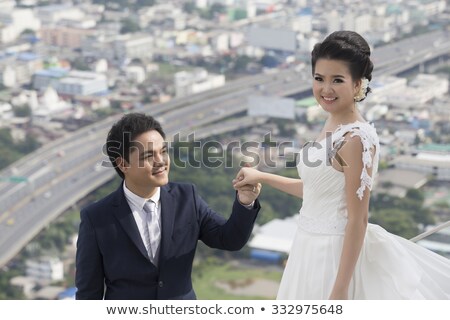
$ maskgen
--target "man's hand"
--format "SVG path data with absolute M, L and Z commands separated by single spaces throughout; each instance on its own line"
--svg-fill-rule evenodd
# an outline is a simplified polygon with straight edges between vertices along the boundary
M 262 187 L 263 186 L 259 183 L 255 184 L 257 185 L 252 185 L 248 184 L 238 188 L 234 188 L 237 190 L 237 194 L 238 200 L 242 205 L 249 205 L 253 203 L 259 195 Z

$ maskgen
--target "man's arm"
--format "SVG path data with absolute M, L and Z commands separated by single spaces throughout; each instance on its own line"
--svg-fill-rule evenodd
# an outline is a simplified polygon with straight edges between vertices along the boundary
M 76 272 L 75 281 L 77 289 L 76 296 L 77 300 L 95 299 L 99 300 L 103 299 L 104 291 L 104 276 L 102 258 L 98 247 L 94 229 L 86 211 L 82 210 L 80 215 L 81 219 L 77 243 L 76 262 Z
M 251 234 L 256 217 L 260 209 L 259 201 L 256 199 L 251 209 L 247 208 L 243 205 L 235 198 L 233 205 L 232 213 L 228 221 L 210 208 L 207 204 L 198 194 L 195 187 L 193 185 L 193 193 L 200 229 L 199 239 L 209 246 L 215 248 L 234 251 L 239 250 L 246 244 Z

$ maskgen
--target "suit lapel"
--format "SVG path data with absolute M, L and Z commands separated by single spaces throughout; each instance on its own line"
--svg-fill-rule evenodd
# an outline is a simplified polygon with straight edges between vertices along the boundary
M 134 244 L 145 257 L 149 259 L 145 246 L 140 235 L 139 230 L 136 224 L 134 217 L 126 199 L 123 190 L 123 184 L 117 190 L 113 202 L 113 213 L 126 233 Z
M 175 200 L 173 196 L 170 192 L 171 190 L 169 185 L 164 185 L 166 186 L 161 187 L 161 193 L 160 197 L 161 205 L 161 217 L 162 229 L 161 240 L 160 261 L 160 265 L 162 261 L 163 262 L 168 255 L 170 246 L 172 239 L 173 230 L 175 217 Z

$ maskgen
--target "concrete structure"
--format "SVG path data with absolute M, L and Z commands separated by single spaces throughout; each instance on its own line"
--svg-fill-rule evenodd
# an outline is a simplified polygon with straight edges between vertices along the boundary
M 372 90 L 370 97 L 371 101 L 381 103 L 385 102 L 386 103 L 390 103 L 387 97 L 391 95 L 399 95 L 399 92 L 404 92 L 407 86 L 407 78 L 402 78 L 391 76 L 382 76 L 378 77 L 370 82 L 370 86 Z
M 415 171 L 423 173 L 429 175 L 438 180 L 446 181 L 450 181 L 450 154 L 442 154 L 431 152 L 421 152 L 416 155 L 406 155 L 395 158 L 393 162 L 396 168 Z
M 416 8 L 415 9 L 420 12 L 421 12 L 427 17 L 435 16 L 436 15 L 445 11 L 446 7 L 446 1 L 444 0 L 418 0 L 420 1 L 415 1 L 411 3 L 411 6 Z
M 69 69 L 57 68 L 48 68 L 50 69 L 41 70 L 37 71 L 33 76 L 33 82 L 32 84 L 34 89 L 40 90 L 41 89 L 50 86 L 56 87 L 59 80 L 60 79 L 64 77 L 69 73 Z
M 181 30 L 185 29 L 186 23 L 188 16 L 183 12 L 181 7 L 173 3 L 156 3 L 154 6 L 141 8 L 138 13 L 136 19 L 139 24 L 141 28 L 145 28 L 151 23 L 156 23 L 164 21 L 173 21 L 173 25 L 172 27 L 176 30 Z
M 337 10 L 333 10 L 329 12 L 328 12 L 325 14 L 324 15 L 327 25 L 327 33 L 331 33 L 334 31 L 343 29 L 342 28 L 342 24 L 340 15 Z
M 14 113 L 11 104 L 7 103 L 0 103 L 0 128 L 8 124 L 10 121 L 14 116 Z
M 79 8 L 70 4 L 57 4 L 53 5 L 49 5 L 45 6 L 37 7 L 37 17 L 41 20 L 43 25 L 50 25 L 55 24 L 63 19 L 75 21 L 82 21 L 85 17 L 85 13 Z
M 130 66 L 126 67 L 126 78 L 137 84 L 139 84 L 146 80 L 146 74 L 144 68 L 140 66 L 138 66 L 132 65 L 134 66 Z
M 26 275 L 34 279 L 38 280 L 59 281 L 64 279 L 64 275 L 63 262 L 57 258 L 47 257 L 41 257 L 40 259 L 34 260 L 28 260 L 25 262 L 26 266 Z
M 95 34 L 88 34 L 82 41 L 81 47 L 83 56 L 98 59 L 105 59 L 109 62 L 121 67 L 127 64 L 134 59 L 149 60 L 153 57 L 154 38 L 147 34 L 128 34 L 118 35 L 117 31 L 111 32 L 104 30 L 97 30 Z
M 282 98 L 275 96 L 257 96 L 253 95 L 248 97 L 248 116 L 260 117 L 259 116 L 276 118 L 285 119 L 295 119 L 295 100 L 287 98 Z
M 291 30 L 286 27 L 282 28 L 283 27 L 256 26 L 252 26 L 247 32 L 247 38 L 250 45 L 252 46 L 270 50 L 277 50 L 287 52 L 295 52 L 297 48 L 297 34 L 295 31 Z
M 129 61 L 136 58 L 139 59 L 151 59 L 152 57 L 153 45 L 154 41 L 153 37 L 146 34 L 124 34 L 116 37 L 112 44 L 115 55 L 115 59 L 120 62 Z
M 248 244 L 251 249 L 255 249 L 276 252 L 282 253 L 288 255 L 290 251 L 297 228 L 297 216 L 293 216 L 283 220 L 279 219 L 275 219 L 262 226 L 255 227 L 252 240 Z
M 384 193 L 403 198 L 406 194 L 408 189 L 419 189 L 427 183 L 428 179 L 426 174 L 415 171 L 396 169 L 386 169 L 379 172 L 376 182 L 376 188 L 374 188 L 374 192 L 379 193 Z
M 65 288 L 61 286 L 46 286 L 39 290 L 34 294 L 34 299 L 39 300 L 57 300 L 59 296 L 59 295 L 62 291 L 63 293 Z
M 42 40 L 45 43 L 49 45 L 64 47 L 69 48 L 80 48 L 85 37 L 94 33 L 94 30 L 77 28 L 63 26 L 59 26 L 47 27 L 48 26 L 42 28 L 41 32 Z
M 14 67 L 8 64 L 9 65 L 3 65 L 0 70 L 0 83 L 4 86 L 10 88 L 16 86 L 17 83 L 16 78 L 16 72 Z
M 424 104 L 428 103 L 430 100 L 444 96 L 448 91 L 449 82 L 448 79 L 434 75 L 426 74 L 420 74 L 409 83 L 407 87 L 402 90 L 400 95 L 398 91 L 386 95 L 386 100 L 397 107 L 408 108 L 412 107 L 415 108 L 425 108 Z
M 59 83 L 56 89 L 59 94 L 68 95 L 86 95 L 101 94 L 107 92 L 108 89 L 106 76 L 102 74 L 92 73 L 94 72 L 76 71 L 71 71 L 67 77 L 60 79 Z
M 191 72 L 185 71 L 178 72 L 174 76 L 174 80 L 176 95 L 177 97 L 181 97 L 201 92 L 215 88 L 222 87 L 225 83 L 225 76 L 223 75 L 210 74 L 204 69 L 199 68 Z
M 312 27 L 313 17 L 311 8 L 304 8 L 298 12 L 297 16 L 293 21 L 292 29 L 296 31 L 304 34 L 308 34 L 312 32 Z
M 75 95 L 88 95 L 105 93 L 108 89 L 106 76 L 103 74 L 98 74 L 93 72 L 81 71 L 75 71 L 77 70 L 70 71 L 66 69 L 56 68 L 38 71 L 34 76 L 33 83 L 33 88 L 37 90 L 41 90 L 51 86 L 60 94 L 72 96 Z
M 34 287 L 36 286 L 36 281 L 34 278 L 21 276 L 17 276 L 10 279 L 10 285 L 19 289 L 24 295 L 28 299 L 32 297 Z
M 41 26 L 41 22 L 35 17 L 34 12 L 30 9 L 21 9 L 15 8 L 10 11 L 0 11 L 0 43 L 7 43 L 15 41 L 23 31 L 27 29 L 35 31 L 39 30 Z

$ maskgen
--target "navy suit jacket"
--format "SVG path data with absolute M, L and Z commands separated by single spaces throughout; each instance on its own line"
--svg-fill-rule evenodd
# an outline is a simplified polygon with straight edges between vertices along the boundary
M 235 200 L 230 218 L 226 220 L 208 207 L 204 200 L 200 197 L 193 184 L 169 183 L 161 188 L 161 222 L 162 226 L 159 263 L 158 268 L 150 262 L 131 210 L 125 197 L 122 184 L 117 190 L 101 200 L 90 205 L 82 210 L 77 244 L 76 265 L 76 299 L 195 299 L 191 278 L 192 265 L 198 240 L 213 248 L 229 250 L 239 250 L 244 246 L 250 237 L 255 219 L 260 208 L 259 201 L 255 201 L 254 209 L 249 210 Z

